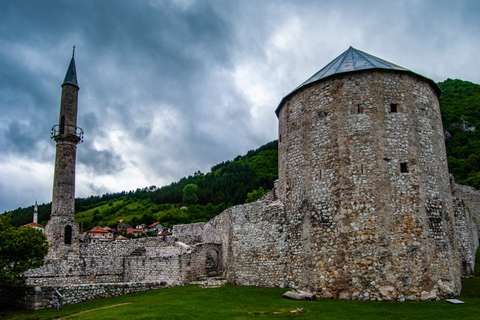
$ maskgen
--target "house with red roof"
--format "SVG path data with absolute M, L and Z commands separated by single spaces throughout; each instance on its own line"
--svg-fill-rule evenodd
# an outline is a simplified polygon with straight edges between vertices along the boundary
M 156 222 L 148 226 L 148 231 L 152 232 L 156 232 L 157 233 L 162 231 L 166 228 L 160 222 Z
M 32 227 L 39 230 L 43 233 L 45 233 L 45 227 L 42 225 L 36 222 L 32 222 L 24 225 L 26 227 Z
M 135 235 L 133 236 L 138 236 L 142 235 L 144 231 L 142 230 L 144 229 L 139 229 L 127 228 L 127 233 L 126 231 L 127 236 L 129 234 Z
M 90 243 L 96 243 L 103 242 L 111 240 L 113 240 L 113 233 L 110 240 L 109 237 L 109 232 L 103 228 L 99 226 L 96 226 L 95 228 L 85 232 L 84 240 Z

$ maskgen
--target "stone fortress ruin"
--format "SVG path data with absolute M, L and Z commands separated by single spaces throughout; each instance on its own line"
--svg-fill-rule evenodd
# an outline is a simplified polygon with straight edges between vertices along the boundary
M 444 299 L 458 295 L 461 290 L 461 274 L 472 274 L 480 227 L 480 193 L 473 188 L 455 184 L 448 171 L 439 103 L 440 89 L 433 81 L 409 70 L 350 47 L 350 48 L 282 99 L 276 111 L 279 121 L 279 178 L 272 191 L 256 202 L 229 208 L 208 222 L 174 226 L 172 236 L 95 244 L 79 248 L 75 235 L 79 232 L 71 207 L 72 165 L 74 190 L 75 147 L 80 140 L 78 129 L 68 139 L 58 134 L 56 167 L 64 158 L 63 171 L 55 171 L 55 182 L 53 204 L 61 196 L 67 203 L 52 207 L 52 219 L 47 228 L 48 239 L 53 245 L 44 267 L 27 271 L 27 287 L 19 303 L 30 309 L 45 308 L 97 298 L 188 284 L 209 277 L 222 277 L 229 284 L 289 288 L 311 292 L 322 298 L 395 301 Z M 78 91 L 76 75 L 62 85 L 63 90 Z M 75 109 L 75 121 L 71 125 L 76 126 L 76 97 L 70 100 L 70 110 Z M 69 144 L 68 151 L 58 151 L 61 143 Z M 73 58 L 66 76 L 75 66 Z M 57 187 L 68 191 L 55 192 Z M 71 178 L 57 177 L 57 173 Z M 62 294 L 61 301 L 55 291 Z

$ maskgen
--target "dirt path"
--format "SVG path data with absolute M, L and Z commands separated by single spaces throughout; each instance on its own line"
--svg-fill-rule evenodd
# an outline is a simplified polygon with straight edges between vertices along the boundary
M 79 312 L 75 313 L 65 316 L 52 319 L 55 320 L 64 319 L 69 317 L 74 316 L 96 310 L 103 309 L 120 306 L 123 305 L 131 304 L 133 302 L 128 302 L 124 303 L 108 306 L 96 308 Z

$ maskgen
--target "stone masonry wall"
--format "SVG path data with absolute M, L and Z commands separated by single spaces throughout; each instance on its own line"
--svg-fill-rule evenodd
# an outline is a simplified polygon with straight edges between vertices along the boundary
M 42 268 L 28 270 L 25 274 L 27 278 L 27 285 L 37 285 L 48 286 L 52 285 L 61 286 L 77 284 L 106 283 L 139 281 L 164 281 L 171 285 L 179 285 L 182 278 L 179 258 L 181 254 L 188 253 L 189 247 L 176 242 L 173 237 L 144 238 L 121 242 L 112 242 L 93 244 L 80 247 L 80 255 L 71 255 L 64 259 L 48 259 Z
M 479 245 L 479 231 L 476 223 L 475 222 L 480 212 L 480 192 L 471 187 L 464 186 L 455 184 L 452 176 L 452 188 L 455 217 L 455 223 L 460 263 L 461 269 L 461 273 L 468 275 L 473 274 L 475 265 L 475 255 Z
M 472 187 L 457 184 L 453 184 L 453 192 L 456 197 L 463 199 L 464 202 L 469 211 L 474 222 L 477 228 L 478 233 L 480 234 L 480 191 Z
M 283 204 L 279 201 L 258 201 L 254 203 L 232 207 L 222 213 L 205 224 L 203 242 L 221 244 L 222 248 L 222 254 L 223 274 L 229 283 L 240 285 L 249 285 L 273 287 L 285 287 L 285 267 L 284 263 L 285 253 L 285 221 Z
M 68 304 L 73 304 L 95 299 L 111 297 L 151 290 L 165 289 L 169 286 L 164 282 L 143 282 L 141 283 L 114 283 L 96 284 L 72 285 L 60 287 L 46 286 L 42 287 L 38 286 L 33 286 L 21 288 L 17 288 L 0 297 L 4 301 L 14 306 L 25 308 L 31 310 L 36 310 L 50 308 L 56 308 L 59 302 L 61 307 Z M 61 300 L 55 292 L 56 288 L 63 297 Z
M 376 70 L 346 74 L 323 80 L 301 89 L 285 102 L 279 113 L 279 198 L 285 203 L 286 219 L 286 277 L 288 286 L 315 292 L 320 296 L 345 299 L 380 300 L 421 300 L 452 296 L 460 291 L 460 275 L 458 265 L 452 200 L 438 99 L 434 90 L 424 79 L 408 73 Z

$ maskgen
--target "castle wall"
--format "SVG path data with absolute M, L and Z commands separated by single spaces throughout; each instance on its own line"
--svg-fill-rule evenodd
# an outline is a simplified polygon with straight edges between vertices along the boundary
M 38 286 L 25 287 L 12 289 L 8 294 L 0 295 L 1 300 L 13 306 L 25 308 L 31 310 L 38 310 L 42 309 L 55 308 L 60 304 L 60 306 L 68 305 L 101 298 L 105 298 L 135 293 L 144 291 L 165 289 L 169 286 L 163 282 L 143 282 L 141 283 L 115 283 L 95 284 L 73 285 L 60 287 L 46 286 L 42 287 Z M 55 291 L 56 289 L 62 295 L 62 299 L 59 298 Z
M 25 274 L 27 278 L 27 285 L 34 286 L 63 286 L 79 284 L 164 281 L 169 285 L 177 285 L 184 284 L 185 279 L 191 279 L 190 274 L 206 274 L 205 262 L 203 264 L 198 263 L 198 256 L 205 255 L 206 247 L 197 246 L 191 247 L 180 244 L 172 237 L 160 238 L 144 238 L 121 242 L 108 242 L 81 246 L 80 255 L 71 255 L 66 259 L 47 259 L 45 265 L 39 268 L 28 270 Z M 193 264 L 191 268 L 184 268 L 191 260 Z
M 231 207 L 205 224 L 203 242 L 221 244 L 222 248 L 222 264 L 224 276 L 230 284 L 275 287 L 285 287 L 285 240 L 287 236 L 285 232 L 285 221 L 283 205 L 280 201 L 258 201 L 254 203 Z
M 480 235 L 480 191 L 472 187 L 457 184 L 453 184 L 453 192 L 454 196 L 462 199 L 467 207 L 476 226 L 478 232 Z
M 453 208 L 438 100 L 434 91 L 426 81 L 412 74 L 372 70 L 352 73 L 324 80 L 301 89 L 290 98 L 279 111 L 279 198 L 285 203 L 286 217 L 286 250 L 287 286 L 316 292 L 319 296 L 346 299 L 415 300 L 452 296 L 460 291 L 460 276 L 457 265 Z
M 455 217 L 455 223 L 458 247 L 460 264 L 462 274 L 470 275 L 473 274 L 475 266 L 475 255 L 479 245 L 479 234 L 477 222 L 480 212 L 480 192 L 471 187 L 456 184 L 452 181 L 453 200 Z

